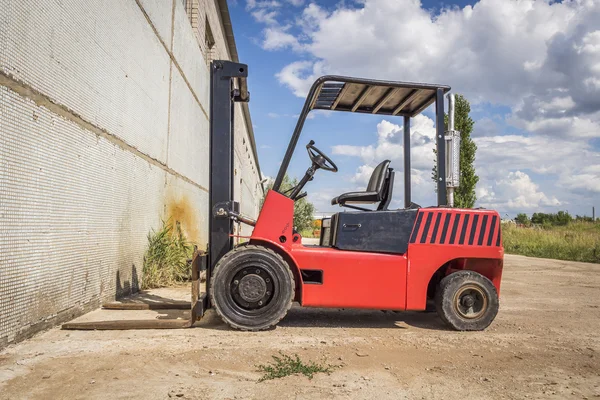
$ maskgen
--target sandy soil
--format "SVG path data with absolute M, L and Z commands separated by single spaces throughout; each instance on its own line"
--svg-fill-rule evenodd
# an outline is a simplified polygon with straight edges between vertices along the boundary
M 487 332 L 462 333 L 447 331 L 434 313 L 386 313 L 379 311 L 329 310 L 294 308 L 275 330 L 251 334 L 229 330 L 211 313 L 193 329 L 162 331 L 127 331 L 95 332 L 51 330 L 0 352 L 0 399 L 62 398 L 67 399 L 166 399 L 170 398 L 201 399 L 293 398 L 304 399 L 449 399 L 482 398 L 496 399 L 549 398 L 587 399 L 600 398 L 600 265 L 506 256 L 500 314 Z M 256 364 L 268 362 L 279 351 L 297 355 L 306 360 L 322 361 L 339 366 L 329 375 L 316 375 L 313 380 L 297 376 L 258 383 L 261 374 L 256 371 Z M 97 310 L 81 319 L 137 318 L 141 315 L 163 318 L 177 316 L 145 311 L 114 312 Z M 162 296 L 185 296 L 185 289 L 157 291 Z

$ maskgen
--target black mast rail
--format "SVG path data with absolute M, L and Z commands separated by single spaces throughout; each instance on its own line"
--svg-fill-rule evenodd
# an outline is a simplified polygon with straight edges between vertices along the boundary
M 227 61 L 213 61 L 211 65 L 210 108 L 210 153 L 209 208 L 210 214 L 209 223 L 208 264 L 206 282 L 208 292 L 210 281 L 210 275 L 216 264 L 221 257 L 233 248 L 233 238 L 229 235 L 233 234 L 233 220 L 229 218 L 223 218 L 218 209 L 223 208 L 229 211 L 236 211 L 237 204 L 233 201 L 234 195 L 234 102 L 249 102 L 246 80 L 248 73 L 248 65 Z

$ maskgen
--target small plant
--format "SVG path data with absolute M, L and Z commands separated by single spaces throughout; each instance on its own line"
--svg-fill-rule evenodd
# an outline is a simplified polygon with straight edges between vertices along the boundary
M 259 382 L 288 376 L 296 374 L 300 374 L 305 375 L 308 379 L 312 379 L 315 374 L 320 372 L 330 374 L 332 371 L 332 366 L 319 364 L 312 361 L 305 363 L 295 353 L 293 357 L 280 352 L 279 351 L 280 356 L 272 356 L 274 361 L 266 365 L 258 365 L 257 367 L 259 372 L 263 372 L 264 374 L 259 380 Z
M 144 256 L 142 288 L 145 289 L 169 286 L 181 282 L 189 280 L 191 276 L 191 270 L 188 260 L 192 258 L 194 248 L 193 244 L 189 242 L 183 233 L 179 222 L 173 224 L 170 220 L 162 221 L 162 226 L 160 230 L 156 231 L 152 230 L 148 235 L 148 248 Z

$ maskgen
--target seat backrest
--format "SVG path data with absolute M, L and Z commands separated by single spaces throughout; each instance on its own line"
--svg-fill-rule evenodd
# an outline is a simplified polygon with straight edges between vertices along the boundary
M 374 170 L 368 183 L 366 191 L 369 192 L 377 192 L 379 198 L 383 191 L 387 170 L 390 164 L 390 160 L 385 160 L 379 164 Z
M 387 210 L 392 198 L 393 189 L 394 183 L 395 173 L 392 168 L 388 168 L 389 173 L 387 175 L 385 179 L 383 190 L 380 196 L 381 198 L 380 204 L 378 205 L 377 210 L 381 211 L 382 210 Z

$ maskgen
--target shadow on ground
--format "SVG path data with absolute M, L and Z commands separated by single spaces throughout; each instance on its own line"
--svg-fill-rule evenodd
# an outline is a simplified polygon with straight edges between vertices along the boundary
M 305 308 L 295 305 L 279 323 L 278 327 L 291 328 L 359 328 L 371 329 L 375 328 L 388 329 L 407 329 L 406 325 L 422 329 L 441 331 L 447 329 L 436 313 L 416 312 L 398 312 L 371 310 L 339 309 Z M 208 312 L 205 316 L 196 326 L 208 329 L 223 330 L 231 329 L 213 312 Z
M 446 330 L 445 326 L 435 313 L 415 312 L 399 312 L 372 310 L 338 309 L 306 308 L 297 306 L 292 308 L 284 319 L 278 325 L 286 327 L 347 328 L 388 328 L 407 329 L 403 324 L 423 329 Z

